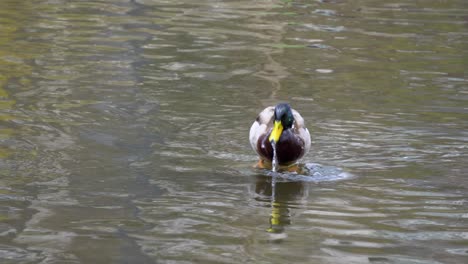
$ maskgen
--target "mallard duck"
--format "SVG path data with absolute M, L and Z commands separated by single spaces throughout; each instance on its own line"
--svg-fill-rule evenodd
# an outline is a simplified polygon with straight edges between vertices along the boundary
M 289 104 L 282 103 L 275 106 L 271 106 L 264 109 L 258 116 L 250 128 L 249 139 L 252 147 L 260 157 L 260 164 L 266 163 L 270 164 L 273 157 L 273 153 L 272 142 L 276 144 L 277 158 L 280 166 L 288 166 L 294 164 L 310 150 L 311 141 L 309 131 L 305 126 L 303 117 L 295 110 L 291 108 Z

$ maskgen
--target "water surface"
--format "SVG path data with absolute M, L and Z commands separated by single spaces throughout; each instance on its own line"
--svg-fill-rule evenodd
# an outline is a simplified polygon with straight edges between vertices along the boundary
M 467 4 L 462 0 L 434 1 L 207 1 L 107 1 L 8 1 L 0 1 L 0 258 L 2 263 L 464 263 L 468 258 L 468 151 Z M 277 180 L 273 193 L 270 172 L 253 168 L 257 158 L 247 141 L 250 124 L 264 107 L 286 100 L 302 114 L 312 135 L 312 151 L 301 161 L 348 173 L 354 177 L 334 180 Z

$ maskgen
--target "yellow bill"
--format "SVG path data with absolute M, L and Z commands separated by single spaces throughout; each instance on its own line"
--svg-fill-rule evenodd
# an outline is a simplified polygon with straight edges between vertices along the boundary
M 278 142 L 283 130 L 283 125 L 282 127 L 281 121 L 275 121 L 274 124 L 274 126 L 269 138 L 270 143 L 272 141 L 274 141 L 276 143 Z

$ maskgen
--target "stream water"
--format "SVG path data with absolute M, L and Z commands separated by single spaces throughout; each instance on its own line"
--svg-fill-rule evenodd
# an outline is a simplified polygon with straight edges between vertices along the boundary
M 117 0 L 88 1 L 84 0 L 1 0 L 0 9 L 0 263 L 468 263 L 468 6 L 466 0 L 422 1 L 261 0 L 257 1 Z M 258 158 L 248 143 L 248 129 L 261 109 L 279 102 L 288 102 L 303 115 L 312 138 L 312 150 L 300 161 L 311 175 L 277 173 L 254 168 Z

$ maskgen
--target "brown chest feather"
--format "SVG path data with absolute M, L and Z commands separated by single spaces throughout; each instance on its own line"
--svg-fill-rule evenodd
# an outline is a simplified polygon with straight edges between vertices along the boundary
M 300 158 L 304 155 L 304 143 L 302 139 L 295 134 L 290 130 L 285 130 L 282 134 L 277 144 L 276 143 L 278 162 L 282 165 L 287 165 L 295 161 Z M 271 144 L 268 140 L 269 134 L 260 136 L 257 145 L 257 149 L 259 154 L 266 160 L 271 161 L 273 156 L 273 150 Z

